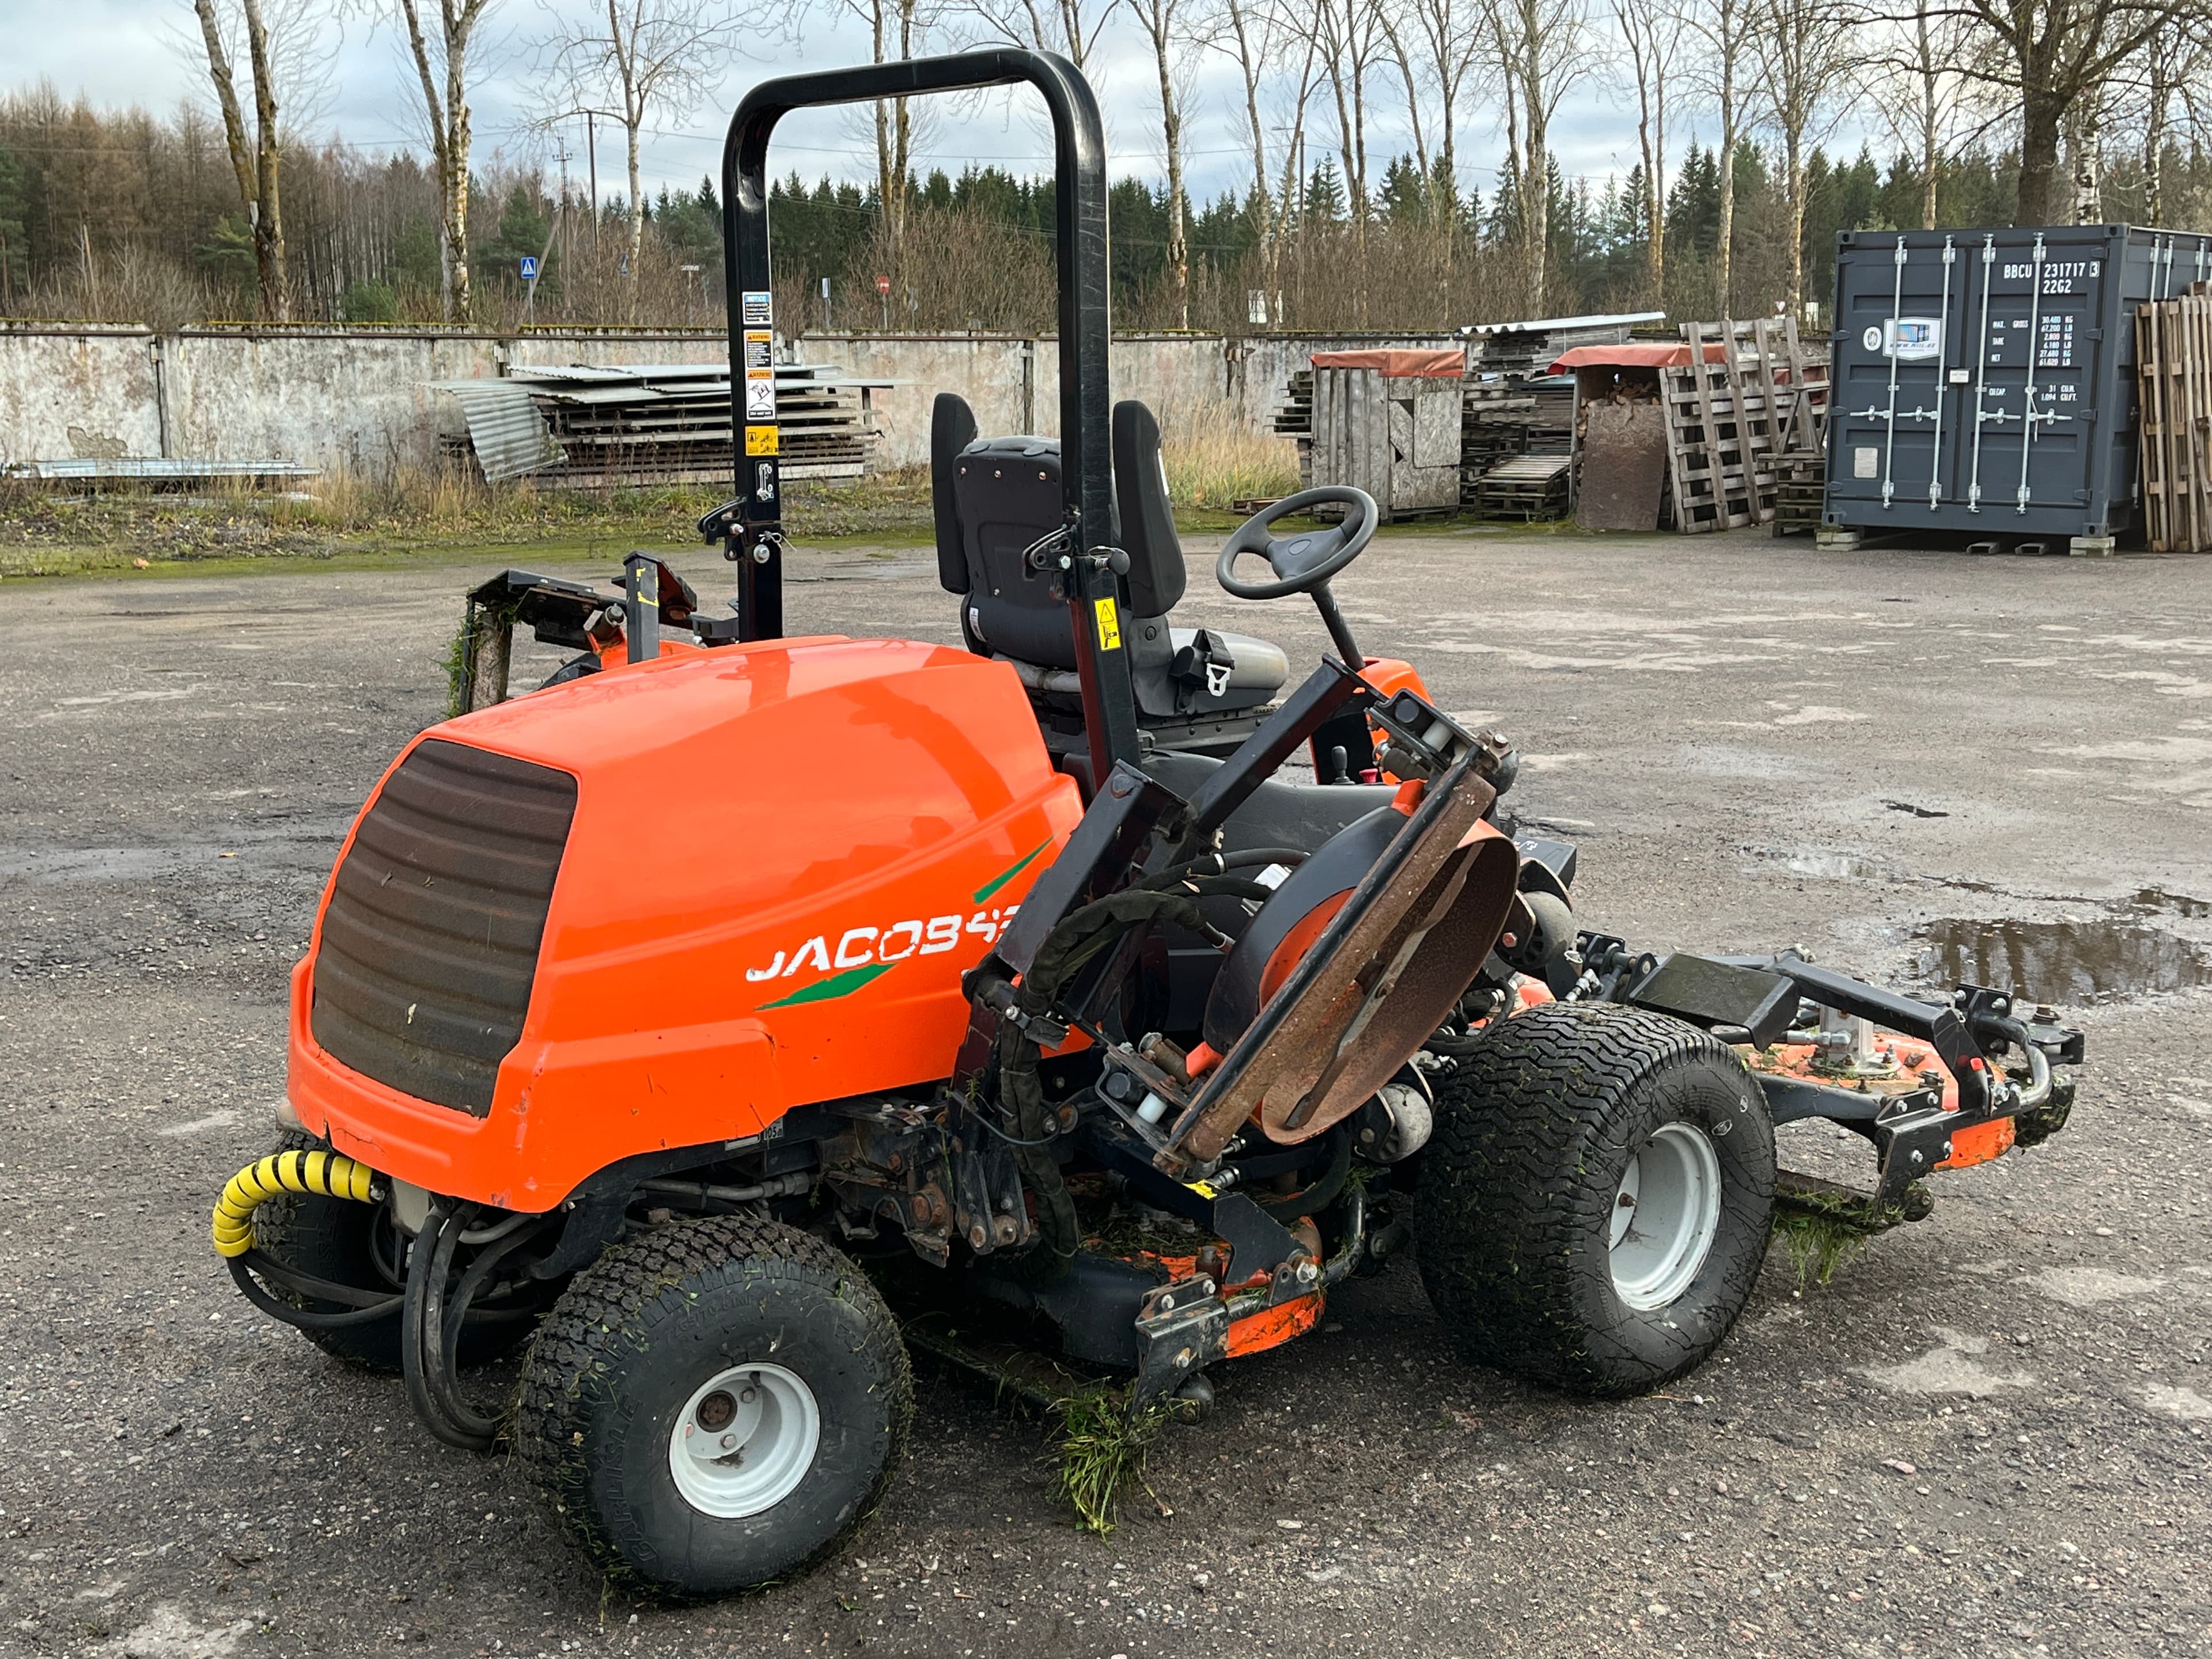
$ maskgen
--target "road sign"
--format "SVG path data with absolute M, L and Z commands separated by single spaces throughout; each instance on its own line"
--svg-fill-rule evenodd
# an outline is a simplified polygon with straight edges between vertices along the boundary
M 520 277 L 524 282 L 534 282 L 538 276 L 538 259 L 533 256 L 524 255 L 520 258 L 519 263 Z
M 891 285 L 889 276 L 878 276 L 875 281 L 876 290 L 881 295 L 889 295 Z

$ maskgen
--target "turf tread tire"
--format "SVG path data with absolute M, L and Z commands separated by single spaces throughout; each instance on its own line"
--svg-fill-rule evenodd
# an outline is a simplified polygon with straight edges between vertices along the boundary
M 368 1237 L 376 1214 L 371 1207 L 347 1200 L 286 1191 L 257 1206 L 252 1218 L 254 1247 L 281 1263 L 334 1283 L 398 1294 L 402 1287 L 389 1284 L 375 1267 Z M 399 1314 L 396 1308 L 392 1316 L 352 1326 L 298 1328 L 306 1340 L 344 1363 L 374 1374 L 397 1376 L 402 1372 Z M 463 1330 L 457 1359 L 464 1370 L 485 1364 L 514 1351 L 530 1338 L 529 1321 L 471 1322 Z M 331 1151 L 329 1144 L 298 1129 L 283 1131 L 274 1152 Z M 301 1307 L 335 1312 L 335 1304 L 319 1304 L 270 1285 L 271 1294 Z
M 896 1321 L 873 1285 L 848 1257 L 814 1236 L 765 1218 L 736 1215 L 677 1221 L 617 1245 L 574 1277 L 538 1330 L 522 1378 L 514 1443 L 519 1455 L 610 1584 L 631 1594 L 672 1601 L 725 1595 L 802 1574 L 838 1550 L 878 1509 L 902 1460 L 914 1410 L 911 1365 Z M 599 1502 L 592 1455 L 602 1442 L 609 1415 L 623 1413 L 610 1386 L 629 1362 L 649 1352 L 659 1334 L 705 1297 L 726 1286 L 754 1291 L 763 1307 L 770 1294 L 795 1288 L 824 1292 L 857 1311 L 862 1325 L 850 1352 L 872 1358 L 884 1401 L 882 1449 L 872 1474 L 828 1534 L 758 1582 L 690 1583 L 653 1571 L 659 1553 L 630 1515 L 610 1515 Z
M 397 1292 L 376 1272 L 368 1253 L 367 1230 L 358 1224 L 366 1208 L 351 1200 L 285 1192 L 256 1206 L 252 1218 L 253 1247 L 280 1263 L 334 1283 Z M 358 1369 L 382 1375 L 397 1375 L 402 1370 L 397 1310 L 391 1317 L 358 1325 L 325 1328 L 299 1328 L 301 1335 L 325 1352 Z M 283 1131 L 273 1152 L 329 1151 L 328 1144 L 301 1130 Z M 306 1309 L 319 1305 L 271 1285 L 273 1295 Z M 336 1311 L 335 1304 L 320 1304 L 325 1311 Z
M 1643 1393 L 1694 1369 L 1717 1347 L 1747 1303 L 1765 1257 L 1772 1202 L 1775 1141 L 1763 1096 L 1732 1050 L 1703 1031 L 1666 1016 L 1612 1006 L 1552 1003 L 1497 1023 L 1437 1087 L 1435 1133 L 1422 1155 L 1413 1218 L 1419 1268 L 1431 1299 L 1463 1357 L 1562 1389 L 1607 1398 Z M 1634 1310 L 1614 1294 L 1607 1248 L 1608 1213 L 1627 1161 L 1658 1124 L 1680 1117 L 1718 1130 L 1711 1140 L 1722 1167 L 1721 1224 L 1705 1267 L 1682 1297 L 1663 1311 Z

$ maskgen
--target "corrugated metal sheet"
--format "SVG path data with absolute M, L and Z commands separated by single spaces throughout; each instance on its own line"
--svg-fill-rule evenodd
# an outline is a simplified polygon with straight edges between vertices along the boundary
M 1463 334 L 1477 337 L 1517 332 L 1577 332 L 1592 329 L 1638 326 L 1664 322 L 1666 314 L 1664 311 L 1656 310 L 1628 313 L 1610 313 L 1502 322 L 1469 325 L 1460 331 Z
M 486 378 L 436 383 L 436 388 L 452 394 L 461 404 L 473 449 L 486 480 L 495 482 L 526 475 L 565 461 L 567 453 L 555 440 L 525 385 L 512 380 Z
M 196 483 L 234 480 L 302 481 L 319 477 L 319 467 L 280 460 L 210 460 L 168 458 L 108 459 L 75 458 L 62 459 L 33 459 L 0 466 L 0 476 L 58 482 L 124 483 L 186 485 Z
M 665 365 L 568 365 L 516 367 L 501 379 L 438 383 L 463 399 L 471 446 L 489 480 L 538 473 L 542 481 L 605 487 L 621 484 L 728 481 L 735 468 L 730 371 L 726 362 Z M 881 437 L 870 394 L 896 382 L 848 375 L 827 367 L 786 363 L 772 369 L 782 474 L 785 480 L 847 478 L 861 476 Z

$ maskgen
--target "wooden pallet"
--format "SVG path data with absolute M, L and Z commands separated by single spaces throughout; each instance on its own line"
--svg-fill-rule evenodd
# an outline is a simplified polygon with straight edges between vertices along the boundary
M 1533 520 L 1563 517 L 1568 507 L 1571 458 L 1562 455 L 1524 455 L 1504 461 L 1484 474 L 1477 485 L 1475 507 L 1483 516 Z
M 1778 457 L 1775 464 L 1776 486 L 1771 525 L 1772 533 L 1778 537 L 1816 533 L 1824 508 L 1826 457 L 1820 450 L 1791 450 Z
M 2198 283 L 2180 296 L 2141 306 L 2136 319 L 2141 414 L 2142 494 L 2148 544 L 2153 552 L 2212 552 L 2212 286 Z
M 1692 361 L 1660 370 L 1661 398 L 1668 431 L 1669 495 L 1674 527 L 1684 532 L 1711 532 L 1772 521 L 1782 478 L 1776 462 L 1784 453 L 1818 453 L 1825 443 L 1828 364 L 1800 341 L 1793 319 L 1685 324 L 1680 328 Z

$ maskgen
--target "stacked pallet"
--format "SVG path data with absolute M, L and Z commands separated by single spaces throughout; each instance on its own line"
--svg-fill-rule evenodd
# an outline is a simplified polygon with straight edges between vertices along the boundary
M 1791 449 L 1775 458 L 1776 489 L 1771 526 L 1772 533 L 1778 537 L 1814 534 L 1819 527 L 1823 510 L 1826 481 L 1826 456 L 1820 450 Z
M 1271 428 L 1277 434 L 1310 441 L 1313 427 L 1314 373 L 1310 365 L 1292 372 L 1285 389 L 1284 404 L 1275 412 Z
M 2154 552 L 2212 552 L 2212 285 L 2199 283 L 2179 297 L 2144 304 L 2137 310 L 2136 338 L 2141 409 L 2142 490 L 2148 546 Z
M 1660 384 L 1668 439 L 1669 489 L 1674 526 L 1684 532 L 1711 532 L 1768 522 L 1774 518 L 1778 485 L 1778 457 L 1790 451 L 1819 451 L 1825 444 L 1828 364 L 1802 344 L 1792 319 L 1681 325 L 1688 361 L 1661 368 Z
M 1528 454 L 1501 463 L 1486 472 L 1477 483 L 1474 507 L 1484 517 L 1534 520 L 1560 518 L 1568 511 L 1571 458 L 1565 454 Z
M 1535 404 L 1534 397 L 1516 381 L 1469 380 L 1463 386 L 1462 441 L 1462 501 L 1464 505 L 1474 506 L 1481 479 L 1497 466 L 1528 453 Z
M 445 384 L 464 404 L 469 431 L 451 440 L 452 447 L 473 455 L 488 479 L 529 475 L 540 481 L 592 488 L 726 482 L 734 472 L 730 374 L 726 362 L 649 366 L 575 365 L 516 368 L 501 380 Z M 853 380 L 831 368 L 799 364 L 776 365 L 775 380 L 781 476 L 787 480 L 856 478 L 866 471 L 881 438 L 871 393 L 888 382 Z

